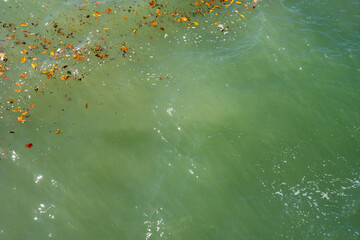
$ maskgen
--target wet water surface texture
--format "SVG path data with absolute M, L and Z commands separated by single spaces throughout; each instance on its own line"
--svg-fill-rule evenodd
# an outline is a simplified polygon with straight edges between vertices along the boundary
M 170 240 L 229 239 L 360 239 L 360 0 L 331 1 L 265 0 L 250 2 L 227 0 L 176 1 L 162 0 L 147 1 L 131 0 L 0 0 L 0 239 L 29 240 L 37 239 L 78 240 L 119 239 Z

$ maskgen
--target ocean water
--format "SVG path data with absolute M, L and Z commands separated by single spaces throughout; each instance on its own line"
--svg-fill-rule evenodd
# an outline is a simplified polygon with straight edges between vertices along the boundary
M 0 5 L 0 72 L 0 239 L 150 239 L 360 239 L 360 0 L 328 1 L 263 0 L 246 6 L 234 2 L 227 8 L 219 1 L 210 4 L 221 6 L 210 11 L 202 1 L 198 7 L 192 1 L 157 1 L 153 7 L 148 1 L 55 1 L 1 0 Z

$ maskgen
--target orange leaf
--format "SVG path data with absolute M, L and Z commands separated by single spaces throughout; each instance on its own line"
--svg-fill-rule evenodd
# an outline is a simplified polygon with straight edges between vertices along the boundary
M 18 117 L 18 118 L 17 122 L 21 123 L 26 121 L 27 120 L 23 119 L 23 116 L 22 116 Z
M 62 75 L 61 78 L 61 80 L 66 80 L 71 76 L 67 75 Z
M 55 133 L 56 135 L 62 132 L 58 129 Z
M 156 27 L 158 24 L 156 20 L 152 22 L 152 25 Z
M 152 0 L 150 3 L 149 1 L 149 3 L 151 7 L 155 6 L 156 2 Z
M 19 88 L 15 90 L 15 91 L 19 93 L 20 91 L 21 93 L 21 89 Z
M 26 57 L 24 56 L 21 58 L 21 62 L 24 63 L 26 61 Z
M 85 59 L 79 56 L 77 56 L 77 59 L 82 61 L 85 62 Z
M 193 3 L 198 6 L 200 6 L 202 5 L 198 2 Z
M 17 109 L 13 110 L 13 112 L 19 112 L 20 108 L 19 106 Z M 10 100 L 9 101 L 10 103 Z
M 32 104 L 31 103 L 30 108 L 33 108 L 34 106 L 34 104 Z
M 13 99 L 9 99 L 9 103 L 13 103 L 15 101 Z
M 126 46 L 122 46 L 121 49 L 121 51 L 124 51 L 128 49 Z
M 29 25 L 26 23 L 22 23 L 24 24 L 20 24 L 20 26 L 24 26 L 24 27 Z
M 123 17 L 126 22 L 127 18 L 127 17 L 125 16 Z
M 21 77 L 26 79 L 28 77 L 24 74 L 26 73 L 21 73 L 20 75 Z

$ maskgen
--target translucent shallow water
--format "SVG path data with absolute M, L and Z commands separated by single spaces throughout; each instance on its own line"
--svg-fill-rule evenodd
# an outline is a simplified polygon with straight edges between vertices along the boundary
M 360 131 L 359 100 L 360 1 L 296 1 L 264 0 L 248 7 L 234 3 L 228 8 L 214 9 L 212 14 L 203 3 L 205 16 L 186 12 L 197 10 L 192 1 L 160 2 L 154 8 L 144 1 L 32 1 L 0 1 L 1 25 L 11 23 L 15 25 L 3 27 L 0 32 L 0 53 L 6 54 L 7 60 L 0 63 L 9 67 L 0 78 L 0 205 L 0 239 L 358 239 L 360 231 L 359 200 L 359 161 Z M 25 123 L 16 122 L 23 112 Z M 25 32 L 38 34 L 24 37 Z M 161 16 L 156 13 L 157 8 L 161 9 Z

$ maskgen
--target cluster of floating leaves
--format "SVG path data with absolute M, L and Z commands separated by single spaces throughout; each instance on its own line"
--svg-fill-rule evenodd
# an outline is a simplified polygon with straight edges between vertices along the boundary
M 149 13 L 144 17 L 137 12 L 134 6 L 123 7 L 115 5 L 106 7 L 99 1 L 91 2 L 86 1 L 74 8 L 80 14 L 67 20 L 72 24 L 61 25 L 58 21 L 52 21 L 50 28 L 45 33 L 37 31 L 38 21 L 25 21 L 18 24 L 14 23 L 0 22 L 2 31 L 7 31 L 5 37 L 6 47 L 0 46 L 0 78 L 8 84 L 14 84 L 14 95 L 6 104 L 8 109 L 16 115 L 15 121 L 21 124 L 25 124 L 35 106 L 33 103 L 28 106 L 14 106 L 15 99 L 19 98 L 25 82 L 35 77 L 43 79 L 42 84 L 33 86 L 34 92 L 45 93 L 45 87 L 48 81 L 68 82 L 70 80 L 82 81 L 88 73 L 84 67 L 92 62 L 102 65 L 120 58 L 133 57 L 134 61 L 142 61 L 137 56 L 136 45 L 129 45 L 128 41 L 137 34 L 145 27 L 150 27 L 152 31 L 166 31 L 165 24 L 180 24 L 185 27 L 194 29 L 201 24 L 194 20 L 210 15 L 213 22 L 205 21 L 209 25 L 221 26 L 220 31 L 229 30 L 229 26 L 223 27 L 219 22 L 221 16 L 231 13 L 245 19 L 245 12 L 254 10 L 257 0 L 248 3 L 231 0 L 201 0 L 191 3 L 183 9 L 177 9 L 169 10 L 171 7 L 169 2 L 152 1 L 145 5 Z M 81 35 L 81 28 L 87 25 L 94 24 L 98 26 L 103 26 L 109 21 L 126 23 L 129 18 L 138 19 L 136 25 L 128 26 L 128 32 L 117 33 L 117 29 L 111 29 L 105 26 L 99 33 L 104 36 L 89 37 L 79 45 L 77 42 L 77 34 Z M 12 69 L 12 63 L 24 65 L 27 71 L 20 73 L 20 80 L 16 81 L 8 76 Z M 111 31 L 121 35 L 125 41 L 109 45 L 110 39 L 106 39 Z M 13 60 L 8 53 L 10 48 L 21 53 L 21 57 Z M 24 147 L 31 148 L 34 144 L 28 143 Z M 59 129 L 54 134 L 62 133 Z M 13 130 L 8 133 L 15 133 Z M 86 103 L 85 108 L 89 108 Z

